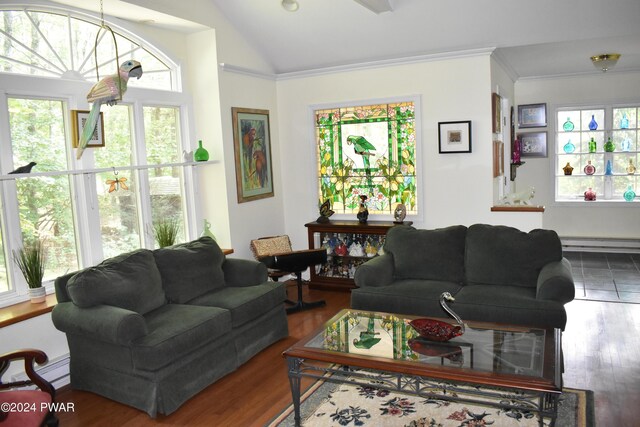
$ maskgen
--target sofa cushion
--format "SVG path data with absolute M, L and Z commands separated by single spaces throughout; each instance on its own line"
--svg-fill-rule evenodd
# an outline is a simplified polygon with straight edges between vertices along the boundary
M 223 253 L 215 241 L 209 237 L 202 237 L 193 241 L 155 250 L 153 254 L 162 278 L 162 283 L 168 300 L 173 303 L 184 303 L 210 291 L 224 286 L 224 278 L 222 267 L 225 258 Z
M 449 317 L 447 313 L 442 309 L 439 302 L 440 296 L 445 291 L 454 294 L 462 287 L 457 283 L 433 280 L 409 279 L 405 280 L 399 280 L 388 286 L 363 287 L 351 290 L 351 307 L 355 309 L 385 312 L 390 313 L 444 317 Z
M 562 260 L 562 249 L 560 240 L 555 231 L 538 229 L 526 233 L 512 227 L 481 224 L 476 224 L 469 227 L 466 238 L 466 253 L 465 260 L 466 282 L 470 284 L 484 284 L 509 285 L 535 288 L 540 270 L 549 262 Z
M 536 299 L 536 289 L 512 286 L 488 285 L 468 285 L 462 287 L 455 297 L 455 302 L 448 305 L 464 320 L 471 320 L 537 327 L 541 328 L 552 327 L 558 327 L 564 329 L 567 319 L 563 303 L 557 301 Z
M 77 273 L 68 280 L 67 287 L 70 298 L 77 306 L 85 308 L 102 304 L 119 307 L 139 313 L 144 314 L 165 304 L 165 294 L 158 269 L 151 251 L 145 249 L 141 249 L 108 259 L 94 267 L 88 268 Z
M 194 299 L 187 302 L 191 305 L 221 307 L 227 309 L 231 312 L 231 316 L 232 326 L 235 328 L 261 316 L 277 306 L 281 306 L 284 312 L 284 302 L 286 297 L 284 283 L 276 282 L 267 282 L 259 285 L 236 287 L 226 287 L 209 292 Z
M 383 251 L 392 253 L 394 261 L 394 277 L 401 279 L 419 279 L 448 281 L 460 283 L 464 280 L 464 262 L 466 227 L 461 225 L 431 230 L 419 230 L 410 226 L 395 226 L 388 230 Z
M 168 304 L 144 315 L 149 333 L 131 344 L 134 368 L 149 371 L 156 370 L 193 352 L 197 349 L 231 332 L 231 316 L 229 311 L 221 308 L 213 307 L 205 307 L 175 304 Z

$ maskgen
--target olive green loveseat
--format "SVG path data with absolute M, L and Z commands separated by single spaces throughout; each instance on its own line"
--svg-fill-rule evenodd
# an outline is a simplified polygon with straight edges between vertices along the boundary
M 284 303 L 285 291 L 282 283 L 268 281 L 266 266 L 256 261 L 226 258 L 214 240 L 207 236 L 195 241 L 153 251 L 141 249 L 105 260 L 99 265 L 60 277 L 55 282 L 58 303 L 52 313 L 53 324 L 66 334 L 70 350 L 71 388 L 90 391 L 142 410 L 154 418 L 157 413 L 170 414 L 191 397 L 221 377 L 231 372 L 270 344 L 289 335 Z

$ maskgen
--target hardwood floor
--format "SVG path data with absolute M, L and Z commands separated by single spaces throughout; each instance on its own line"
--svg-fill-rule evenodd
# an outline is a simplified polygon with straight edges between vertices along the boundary
M 58 414 L 61 427 L 88 426 L 153 426 L 157 425 L 178 426 L 263 426 L 292 401 L 282 352 L 341 309 L 349 306 L 349 293 L 313 290 L 304 295 L 310 300 L 325 299 L 328 306 L 289 315 L 290 337 L 274 344 L 237 370 L 207 388 L 170 415 L 151 419 L 145 413 L 90 393 L 65 388 L 59 391 L 57 401 L 74 403 L 74 412 Z M 564 385 L 568 387 L 589 389 L 595 391 L 596 411 L 596 426 L 637 426 L 640 416 L 640 364 L 637 359 L 640 352 L 640 305 L 576 300 L 567 305 L 569 320 L 563 339 L 565 362 Z M 294 297 L 294 289 L 290 288 L 290 296 Z M 304 389 L 310 382 L 303 382 Z

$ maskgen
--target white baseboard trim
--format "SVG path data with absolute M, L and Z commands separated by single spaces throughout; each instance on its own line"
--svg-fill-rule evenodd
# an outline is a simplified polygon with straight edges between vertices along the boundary
M 619 253 L 640 253 L 640 239 L 601 238 L 564 237 L 562 237 L 561 240 L 562 246 L 564 251 L 602 252 Z
M 36 365 L 35 370 L 42 377 L 53 385 L 56 390 L 66 385 L 70 384 L 70 355 L 66 354 L 50 361 L 46 364 L 40 366 Z M 12 381 L 24 381 L 28 379 L 26 373 L 22 372 L 12 376 Z

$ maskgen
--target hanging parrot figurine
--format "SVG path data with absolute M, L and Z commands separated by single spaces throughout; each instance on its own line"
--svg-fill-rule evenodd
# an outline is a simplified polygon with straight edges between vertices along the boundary
M 85 149 L 95 130 L 97 123 L 101 107 L 104 104 L 111 106 L 117 103 L 121 95 L 125 93 L 127 89 L 127 84 L 130 77 L 137 77 L 138 79 L 142 76 L 143 72 L 140 62 L 133 60 L 128 60 L 121 64 L 118 74 L 109 75 L 103 78 L 93 86 L 87 95 L 87 101 L 93 103 L 90 113 L 83 128 L 78 144 L 76 158 L 80 159 Z
M 352 135 L 347 137 L 347 145 L 353 144 L 354 148 L 355 154 L 362 156 L 365 172 L 367 176 L 367 180 L 369 188 L 373 187 L 371 176 L 370 165 L 370 161 L 369 157 L 375 155 L 369 151 L 375 151 L 375 146 L 373 145 L 362 136 L 356 136 Z

